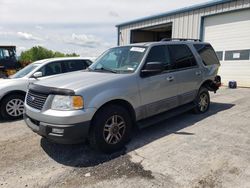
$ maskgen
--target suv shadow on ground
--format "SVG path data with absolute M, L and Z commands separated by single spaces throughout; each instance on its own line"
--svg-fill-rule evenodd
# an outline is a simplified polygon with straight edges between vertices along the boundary
M 191 126 L 200 121 L 218 113 L 219 112 L 227 110 L 236 105 L 234 104 L 220 103 L 216 103 L 212 102 L 210 108 L 210 109 L 207 113 L 198 115 L 187 112 L 185 113 L 149 127 L 138 131 L 134 134 L 130 143 L 125 148 L 118 152 L 109 155 L 95 152 L 85 144 L 69 145 L 64 145 L 52 143 L 43 138 L 41 140 L 41 146 L 46 153 L 54 160 L 59 163 L 67 166 L 76 167 L 89 167 L 98 165 L 102 163 L 107 162 L 118 157 L 126 154 L 127 153 L 150 143 L 165 136 L 172 134 L 176 134 L 186 136 L 192 136 L 195 134 L 191 132 L 186 132 L 180 131 L 187 127 Z

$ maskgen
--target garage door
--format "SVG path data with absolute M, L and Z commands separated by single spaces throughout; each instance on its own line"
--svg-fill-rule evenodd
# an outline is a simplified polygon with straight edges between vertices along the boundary
M 204 41 L 210 42 L 214 47 L 221 62 L 221 66 L 219 74 L 222 75 L 222 80 L 224 84 L 227 84 L 229 80 L 236 80 L 240 86 L 246 86 L 250 87 L 250 9 L 234 12 L 227 13 L 206 17 L 204 19 L 203 37 Z

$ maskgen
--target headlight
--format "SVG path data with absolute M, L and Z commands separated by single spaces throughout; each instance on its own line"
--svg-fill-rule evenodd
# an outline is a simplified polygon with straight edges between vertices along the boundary
M 59 95 L 55 95 L 53 100 L 52 102 L 51 109 L 58 110 L 75 110 L 82 109 L 84 106 L 84 102 L 82 97 L 80 96 L 67 96 Z

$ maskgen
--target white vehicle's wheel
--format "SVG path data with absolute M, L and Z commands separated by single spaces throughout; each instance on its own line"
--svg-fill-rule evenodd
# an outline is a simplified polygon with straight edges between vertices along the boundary
M 12 120 L 21 118 L 23 116 L 24 106 L 24 96 L 19 94 L 14 94 L 12 95 L 6 96 L 1 102 L 0 110 L 1 114 L 2 117 L 7 120 Z

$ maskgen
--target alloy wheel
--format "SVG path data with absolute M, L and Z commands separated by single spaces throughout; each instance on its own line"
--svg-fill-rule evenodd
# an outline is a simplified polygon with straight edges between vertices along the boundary
M 207 110 L 209 103 L 209 99 L 207 94 L 205 93 L 203 93 L 200 95 L 199 106 L 201 112 L 205 112 Z
M 125 133 L 126 125 L 125 121 L 124 121 L 123 117 L 122 117 L 118 115 L 113 115 L 107 120 L 104 126 L 103 133 L 104 138 L 106 142 L 106 143 L 111 144 L 115 144 L 119 143 L 122 139 Z
M 9 101 L 6 105 L 6 111 L 10 116 L 17 117 L 21 116 L 23 114 L 24 106 L 24 101 L 20 99 L 13 99 Z

